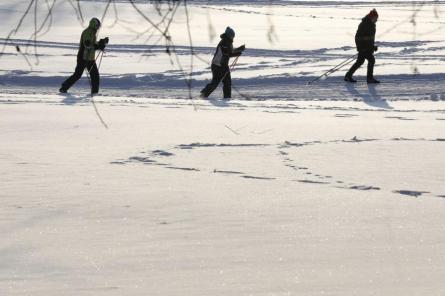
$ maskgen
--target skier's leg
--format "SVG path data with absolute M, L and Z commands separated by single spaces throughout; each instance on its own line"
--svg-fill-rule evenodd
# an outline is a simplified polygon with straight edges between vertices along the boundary
M 368 64 L 367 83 L 370 84 L 377 84 L 381 82 L 377 80 L 374 77 L 373 73 L 375 62 L 375 58 L 372 52 L 367 56 Z
M 90 75 L 91 81 L 91 93 L 93 94 L 97 94 L 99 90 L 99 86 L 100 80 L 99 72 L 97 66 L 95 62 L 89 62 L 88 65 L 88 70 Z
M 225 76 L 223 80 L 223 91 L 224 99 L 230 99 L 231 97 L 231 75 L 230 70 L 228 67 L 226 70 L 227 74 Z
M 367 78 L 367 79 L 371 79 L 375 76 L 373 74 L 375 62 L 375 58 L 373 54 L 371 53 L 369 53 L 366 58 L 368 61 Z
M 212 78 L 211 82 L 204 87 L 205 88 L 201 90 L 201 93 L 203 97 L 208 97 L 217 87 L 220 82 L 221 79 L 223 74 L 221 74 L 221 67 L 220 67 L 213 65 L 211 66 L 212 72 Z
M 348 78 L 352 78 L 352 77 L 356 70 L 362 66 L 365 60 L 365 57 L 363 53 L 361 52 L 358 53 L 357 61 L 355 62 L 347 73 L 345 77 Z
M 62 83 L 60 91 L 64 91 L 65 92 L 76 82 L 80 79 L 86 66 L 85 61 L 81 60 L 78 60 L 77 63 L 74 74 Z

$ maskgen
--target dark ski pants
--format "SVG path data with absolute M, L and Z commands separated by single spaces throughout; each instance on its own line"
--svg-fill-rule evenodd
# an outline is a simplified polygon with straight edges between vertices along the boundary
M 78 59 L 74 74 L 67 79 L 67 80 L 62 83 L 62 89 L 66 91 L 76 82 L 81 78 L 85 68 L 87 68 L 88 71 L 90 75 L 91 91 L 93 93 L 98 93 L 99 89 L 100 78 L 99 77 L 99 72 L 95 61 L 87 61 L 80 59 Z
M 231 76 L 229 67 L 227 66 L 222 67 L 215 65 L 212 64 L 211 68 L 213 77 L 211 82 L 205 86 L 205 88 L 201 90 L 201 95 L 202 93 L 204 97 L 208 97 L 218 86 L 221 81 L 222 81 L 223 85 L 223 90 L 224 98 L 231 98 Z
M 373 54 L 373 52 L 367 51 L 363 51 L 358 53 L 357 61 L 355 63 L 350 69 L 347 73 L 346 76 L 352 77 L 356 70 L 362 66 L 366 59 L 367 61 L 368 59 L 367 78 L 369 79 L 374 78 L 373 74 L 375 62 L 375 58 Z

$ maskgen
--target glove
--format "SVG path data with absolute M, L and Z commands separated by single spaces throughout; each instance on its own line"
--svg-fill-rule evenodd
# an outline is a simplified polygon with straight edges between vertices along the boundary
M 374 46 L 374 52 L 377 52 L 378 50 L 378 46 Z
M 239 47 L 238 50 L 242 52 L 245 51 L 246 48 L 245 45 L 243 45 Z
M 99 40 L 98 45 L 98 49 L 103 50 L 104 50 L 109 41 L 109 38 L 107 37 L 103 39 L 101 39 Z

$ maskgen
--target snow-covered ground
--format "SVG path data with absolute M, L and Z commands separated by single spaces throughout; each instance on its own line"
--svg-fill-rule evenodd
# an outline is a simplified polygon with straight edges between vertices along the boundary
M 66 95 L 56 94 L 60 84 L 74 69 L 78 38 L 82 29 L 70 4 L 56 4 L 52 29 L 36 42 L 38 65 L 33 45 L 25 46 L 34 26 L 32 18 L 24 21 L 24 30 L 15 35 L 0 60 L 0 295 L 373 295 L 445 295 L 445 267 L 445 113 L 443 20 L 433 16 L 445 8 L 441 1 L 425 1 L 417 17 L 416 35 L 408 19 L 413 6 L 407 1 L 273 1 L 216 1 L 190 1 L 191 27 L 195 51 L 192 91 L 194 98 L 209 77 L 208 64 L 218 38 L 211 39 L 212 26 L 217 34 L 230 24 L 237 30 L 236 44 L 246 43 L 248 48 L 232 76 L 236 90 L 232 101 L 220 101 L 221 89 L 216 90 L 213 101 L 189 100 L 183 73 L 171 62 L 162 43 L 154 46 L 127 28 L 140 32 L 146 30 L 125 1 L 116 1 L 122 24 L 112 27 L 112 13 L 99 34 L 110 37 L 111 44 L 101 64 L 102 88 L 93 105 L 88 95 L 88 81 L 84 78 Z M 378 37 L 380 44 L 375 74 L 385 83 L 370 87 L 363 82 L 364 67 L 357 73 L 362 82 L 352 86 L 342 82 L 343 71 L 308 87 L 307 82 L 354 54 L 353 35 L 362 16 L 374 6 L 379 10 Z M 6 37 L 29 2 L 16 0 L 0 2 L 1 37 Z M 171 27 L 177 53 L 187 73 L 190 62 L 185 16 L 183 11 Z M 83 2 L 86 20 L 103 10 L 104 1 Z M 267 34 L 273 23 L 277 37 L 269 43 Z M 28 54 L 30 65 L 13 47 L 17 45 Z
M 376 7 L 380 14 L 377 38 L 380 49 L 377 55 L 376 75 L 385 81 L 404 80 L 414 81 L 416 87 L 423 85 L 425 77 L 436 85 L 443 79 L 443 68 L 445 44 L 443 32 L 444 23 L 440 17 L 440 11 L 445 5 L 437 1 L 427 2 L 417 14 L 415 28 L 411 22 L 413 6 L 403 1 L 353 4 L 349 1 L 326 2 L 301 4 L 298 0 L 293 4 L 266 6 L 258 4 L 254 5 L 201 4 L 198 0 L 195 5 L 189 7 L 190 23 L 195 54 L 193 65 L 193 90 L 196 95 L 210 77 L 209 63 L 220 33 L 229 25 L 236 29 L 237 34 L 235 45 L 246 44 L 247 50 L 239 61 L 234 74 L 235 84 L 241 90 L 252 86 L 256 88 L 252 96 L 264 98 L 264 91 L 256 91 L 258 84 L 265 90 L 271 90 L 267 97 L 274 100 L 277 88 L 306 89 L 306 83 L 356 53 L 354 42 L 354 34 L 361 19 L 371 8 Z M 180 68 L 175 58 L 167 54 L 164 42 L 154 42 L 160 39 L 156 36 L 148 38 L 154 30 L 146 31 L 149 27 L 130 5 L 119 2 L 116 6 L 119 21 L 116 25 L 112 8 L 110 8 L 99 36 L 109 36 L 111 41 L 101 65 L 104 92 L 114 89 L 126 92 L 130 89 L 142 89 L 145 96 L 151 96 L 151 90 L 171 88 L 177 91 L 167 93 L 172 97 L 184 97 L 187 88 L 184 80 L 190 70 L 190 49 L 184 9 L 179 9 L 170 29 L 181 66 Z M 0 81 L 8 87 L 37 86 L 55 88 L 74 70 L 79 37 L 82 28 L 69 2 L 62 1 L 55 5 L 51 30 L 39 38 L 35 44 L 27 41 L 34 31 L 34 21 L 33 17 L 25 19 L 23 27 L 8 44 L 1 59 Z M 17 23 L 18 17 L 28 2 L 22 0 L 13 5 L 8 2 L 0 4 L 3 38 Z M 84 19 L 95 16 L 104 9 L 104 2 L 83 2 Z M 156 21 L 159 17 L 149 6 L 140 4 L 141 9 Z M 23 52 L 27 52 L 30 65 L 14 48 L 19 44 Z M 335 81 L 340 81 L 346 69 L 333 74 Z M 289 96 L 293 99 L 300 99 L 289 92 L 282 99 Z M 364 67 L 356 73 L 363 76 L 366 72 Z M 80 86 L 84 87 L 88 84 L 86 77 Z M 40 10 L 43 18 L 44 6 Z M 423 76 L 414 76 L 417 72 Z

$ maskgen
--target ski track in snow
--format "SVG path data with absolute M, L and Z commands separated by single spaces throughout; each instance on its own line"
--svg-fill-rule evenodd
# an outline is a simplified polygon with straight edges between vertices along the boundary
M 370 106 L 391 109 L 390 101 L 399 100 L 416 100 L 445 101 L 445 93 L 442 87 L 444 76 L 440 73 L 424 73 L 420 75 L 389 73 L 378 75 L 383 82 L 380 86 L 366 85 L 360 75 L 363 71 L 357 73 L 360 82 L 354 85 L 343 83 L 342 78 L 346 69 L 341 70 L 327 79 L 308 86 L 307 83 L 354 53 L 356 48 L 349 46 L 301 50 L 260 49 L 248 48 L 233 74 L 234 96 L 252 100 L 327 100 L 331 101 L 354 100 L 367 102 Z M 188 99 L 187 83 L 188 75 L 177 69 L 172 69 L 165 51 L 165 46 L 137 44 L 110 44 L 106 56 L 110 63 L 118 63 L 129 55 L 134 59 L 140 59 L 137 70 L 131 72 L 101 71 L 101 92 L 109 95 L 118 96 Z M 445 51 L 445 46 L 437 45 L 437 41 L 427 40 L 398 42 L 380 41 L 381 46 L 387 48 L 388 52 L 377 53 L 377 75 L 381 67 L 386 70 L 403 65 L 408 66 L 415 62 L 418 67 L 437 64 L 438 52 Z M 58 72 L 40 67 L 36 69 L 9 69 L 5 67 L 0 72 L 2 93 L 30 93 L 55 94 L 62 83 L 71 73 L 71 68 L 66 72 Z M 35 45 L 41 60 L 41 65 L 45 65 L 61 55 L 68 65 L 72 65 L 77 53 L 78 43 L 44 41 L 37 41 Z M 202 63 L 194 66 L 192 85 L 193 96 L 198 96 L 201 88 L 207 83 L 209 72 L 209 63 Z M 15 46 L 20 45 L 24 52 L 30 45 L 28 41 L 23 39 L 11 39 L 6 46 L 8 58 L 20 63 L 21 58 L 15 51 Z M 209 62 L 215 48 L 196 46 L 193 51 Z M 140 67 L 145 63 L 151 64 L 151 59 L 163 62 L 168 66 L 162 66 L 158 71 L 150 73 L 150 68 Z M 187 46 L 177 45 L 175 49 L 180 58 L 188 59 L 190 50 Z M 87 89 L 89 84 L 85 76 L 75 86 L 72 91 L 76 92 L 76 88 Z M 283 114 L 293 112 L 292 110 L 282 110 Z M 213 96 L 219 96 L 219 88 Z M 0 38 L 0 42 L 7 41 Z
M 384 83 L 376 87 L 360 83 L 353 86 L 337 81 L 334 77 L 315 85 L 307 86 L 305 81 L 298 82 L 298 78 L 293 78 L 286 82 L 277 77 L 277 81 L 264 81 L 264 85 L 250 85 L 240 86 L 240 81 L 235 79 L 234 83 L 237 91 L 233 91 L 233 98 L 243 101 L 289 101 L 288 105 L 279 109 L 263 111 L 270 113 L 299 113 L 298 105 L 291 102 L 306 101 L 331 101 L 345 102 L 350 101 L 363 102 L 370 107 L 368 110 L 382 109 L 389 110 L 393 109 L 391 102 L 404 101 L 445 101 L 445 93 L 442 88 L 443 81 L 437 78 L 430 81 L 414 80 L 404 83 Z M 187 87 L 178 85 L 173 86 L 151 85 L 151 83 L 147 85 L 127 88 L 103 87 L 102 92 L 98 97 L 114 97 L 142 99 L 150 98 L 155 99 L 177 99 L 185 101 L 189 100 Z M 63 78 L 59 78 L 53 87 L 5 85 L 2 89 L 2 94 L 23 94 L 58 95 L 58 84 Z M 87 103 L 89 101 L 87 81 L 83 77 L 84 81 L 72 89 L 70 94 L 60 95 L 59 103 L 70 105 Z M 206 101 L 216 107 L 233 107 L 236 103 L 232 101 L 226 102 L 212 99 Z M 195 82 L 192 92 L 192 98 L 198 98 L 200 87 L 204 86 L 203 82 L 199 84 Z M 0 97 L 0 103 L 26 103 L 30 101 L 13 101 Z M 219 96 L 220 89 L 217 89 L 213 95 L 215 97 Z M 203 101 L 197 100 L 198 105 Z M 345 117 L 350 115 L 338 114 Z M 340 108 L 338 111 L 347 111 Z M 40 102 L 45 102 L 43 97 Z M 238 103 L 240 108 L 244 106 Z M 435 96 L 441 98 L 436 100 Z M 169 91 L 165 92 L 166 87 Z

